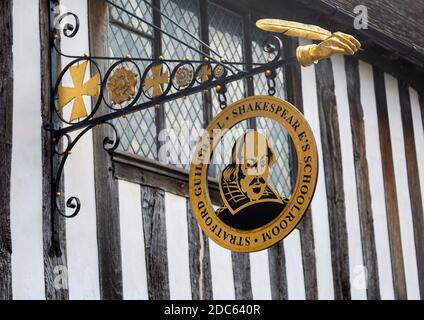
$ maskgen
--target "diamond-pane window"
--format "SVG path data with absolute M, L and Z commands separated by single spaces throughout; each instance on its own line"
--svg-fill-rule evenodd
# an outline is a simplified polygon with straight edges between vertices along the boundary
M 270 181 L 273 187 L 282 195 L 289 197 L 292 191 L 291 162 L 291 139 L 287 131 L 277 122 L 268 118 L 261 118 L 256 118 L 257 124 L 257 130 L 266 135 L 271 146 L 277 156 L 277 161 L 270 170 Z
M 133 14 L 131 15 L 125 12 L 114 6 L 109 6 L 110 20 L 112 22 L 117 22 L 128 27 L 129 28 L 140 32 L 144 32 L 151 35 L 153 34 L 153 28 L 148 26 L 149 25 L 145 23 L 133 16 L 141 17 L 148 22 L 152 23 L 153 19 L 152 10 L 146 3 L 140 0 L 112 0 L 111 2 L 115 3 L 118 6 L 123 8 Z
M 204 106 L 202 94 L 194 94 L 186 98 L 165 103 L 161 107 L 164 111 L 164 123 L 158 122 L 157 112 L 153 107 L 130 115 L 126 118 L 116 119 L 115 123 L 121 139 L 120 149 L 130 153 L 153 159 L 185 169 L 189 168 L 193 151 L 200 135 L 208 123 L 204 123 Z M 160 39 L 154 39 L 153 28 L 131 15 L 133 14 L 152 23 L 155 12 L 143 0 L 112 0 L 116 4 L 131 12 L 127 13 L 110 5 L 109 49 L 112 56 L 153 57 L 154 41 L 162 41 L 162 56 L 166 59 L 202 59 L 201 55 L 194 50 L 164 34 Z M 209 46 L 227 61 L 240 62 L 246 61 L 244 54 L 243 17 L 214 3 L 208 2 L 207 9 L 209 25 L 203 27 L 209 29 Z M 200 30 L 204 22 L 200 21 L 200 0 L 160 0 L 161 12 L 170 18 L 173 22 L 161 15 L 161 26 L 166 32 L 200 51 L 203 46 L 192 37 L 200 38 Z M 291 140 L 286 130 L 270 119 L 256 118 L 256 129 L 266 134 L 272 147 L 278 156 L 277 162 L 271 169 L 270 182 L 283 196 L 290 196 L 292 188 L 291 169 L 291 155 L 292 149 Z M 235 141 L 249 129 L 250 124 L 245 120 L 233 128 L 226 134 L 215 150 L 210 169 L 210 174 L 215 177 L 230 161 L 231 151 Z M 267 62 L 268 56 L 263 50 L 263 42 L 269 34 L 257 29 L 252 21 L 249 28 L 252 42 L 252 62 Z M 229 104 L 247 95 L 244 79 L 227 85 L 226 97 Z M 254 95 L 268 95 L 268 89 L 265 74 L 254 76 Z M 285 99 L 285 93 L 283 71 L 279 68 L 276 80 L 276 96 Z M 212 116 L 216 115 L 221 111 L 215 90 L 212 90 Z M 147 68 L 148 62 L 137 62 L 142 72 Z M 168 62 L 170 69 L 174 69 L 177 63 Z M 159 123 L 165 129 L 158 133 Z M 147 99 L 142 96 L 139 102 L 144 103 Z M 161 146 L 159 150 L 157 144 L 158 140 Z M 215 59 L 220 58 L 212 54 Z
M 167 139 L 159 158 L 162 162 L 188 169 L 191 162 L 191 157 L 195 143 L 197 142 L 203 126 L 203 106 L 201 93 L 188 96 L 185 100 L 176 100 L 169 102 L 164 105 L 165 111 L 165 121 L 166 133 L 161 136 Z M 162 17 L 161 23 L 164 30 L 173 36 L 196 48 L 200 49 L 199 42 L 192 37 L 200 38 L 199 1 L 195 0 L 161 0 L 161 11 L 180 26 L 181 28 L 176 27 L 169 19 Z M 162 36 L 163 55 L 165 59 L 200 59 L 200 55 L 195 51 L 166 35 Z M 171 69 L 175 67 L 177 63 L 170 63 Z
M 134 154 L 153 159 L 157 159 L 156 138 L 155 110 L 151 108 L 139 112 L 130 114 L 125 118 L 120 118 L 114 121 L 116 127 L 120 136 L 120 145 L 118 149 Z M 108 37 L 109 39 L 109 48 L 111 56 L 122 57 L 129 55 L 133 57 L 152 57 L 152 41 L 137 33 L 133 30 L 124 28 L 120 25 L 116 24 L 113 19 L 126 24 L 139 31 L 148 31 L 142 29 L 144 25 L 129 19 L 128 15 L 113 6 L 110 6 L 110 15 L 115 18 L 110 20 Z M 136 13 L 140 13 L 145 17 L 151 15 L 151 13 L 142 1 L 116 1 L 115 2 L 122 7 L 125 2 L 125 8 Z M 144 70 L 147 66 L 148 62 L 137 62 L 139 69 Z M 145 102 L 145 98 L 141 97 L 139 103 Z
M 243 30 L 242 17 L 217 5 L 211 3 L 208 5 L 209 33 L 210 47 L 222 55 L 228 61 L 240 62 L 244 61 L 243 54 Z M 227 85 L 227 102 L 236 101 L 245 97 L 244 81 L 236 81 Z M 213 104 L 213 114 L 215 115 L 220 112 L 219 103 L 214 93 Z
M 245 60 L 243 56 L 243 26 L 242 17 L 217 5 L 210 3 L 208 6 L 209 30 L 209 38 L 211 48 L 223 55 L 226 61 L 241 62 Z M 228 159 L 224 159 L 225 155 L 231 154 L 234 135 L 237 133 L 243 134 L 244 131 L 248 129 L 248 123 L 244 122 L 231 130 L 230 134 L 224 135 L 221 152 L 214 153 L 213 162 L 219 171 L 224 169 Z M 236 81 L 227 85 L 227 90 L 226 95 L 228 103 L 242 99 L 246 96 L 244 82 L 242 81 Z M 213 97 L 213 116 L 221 112 L 216 93 L 212 91 Z

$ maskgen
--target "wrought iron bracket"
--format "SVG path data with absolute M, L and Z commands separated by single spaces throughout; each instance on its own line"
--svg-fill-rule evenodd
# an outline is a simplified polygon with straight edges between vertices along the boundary
M 73 195 L 64 201 L 61 184 L 64 168 L 70 154 L 77 143 L 87 132 L 98 126 L 106 125 L 112 129 L 114 137 L 104 137 L 103 146 L 106 152 L 114 151 L 119 146 L 119 134 L 111 121 L 120 117 L 213 88 L 217 89 L 218 97 L 222 109 L 226 106 L 225 94 L 227 85 L 232 82 L 248 78 L 258 74 L 266 74 L 270 95 L 275 89 L 275 83 L 276 69 L 297 62 L 296 57 L 282 58 L 282 39 L 276 35 L 270 36 L 263 44 L 264 52 L 268 54 L 268 60 L 264 63 L 250 63 L 225 61 L 209 47 L 210 51 L 219 57 L 216 59 L 160 29 L 160 31 L 200 54 L 202 58 L 197 60 L 184 60 L 159 58 L 155 59 L 140 57 L 104 57 L 83 55 L 75 56 L 64 53 L 60 48 L 61 37 L 72 38 L 79 32 L 79 19 L 76 14 L 69 12 L 59 15 L 56 11 L 57 1 L 52 0 L 50 4 L 51 38 L 51 76 L 52 82 L 50 122 L 44 124 L 43 128 L 50 133 L 52 178 L 51 183 L 51 203 L 52 239 L 51 254 L 60 255 L 59 222 L 60 215 L 66 218 L 73 218 L 79 213 L 81 206 L 80 200 Z M 91 111 L 78 121 L 65 119 L 62 111 L 63 105 L 59 105 L 59 93 L 64 75 L 86 62 L 99 75 L 98 91 L 90 96 L 94 96 Z M 117 103 L 111 100 L 108 84 L 114 73 L 121 67 L 132 69 L 138 81 L 133 94 L 122 103 Z M 155 79 L 149 78 L 152 73 L 157 72 L 159 65 L 161 69 L 159 73 L 167 74 L 167 81 L 155 82 L 157 92 L 147 89 L 147 82 Z M 112 2 L 104 0 L 133 17 L 142 21 L 157 29 L 154 25 Z M 61 71 L 57 73 L 57 61 L 63 57 L 72 60 Z M 98 61 L 108 62 L 109 67 L 105 71 L 103 77 Z M 142 72 L 140 62 L 149 64 Z M 203 45 L 208 46 L 198 39 L 191 35 L 194 39 Z M 98 112 L 102 109 L 109 112 Z M 84 94 L 91 90 L 85 89 Z M 182 79 L 182 74 L 188 77 Z M 68 208 L 68 214 L 64 208 Z

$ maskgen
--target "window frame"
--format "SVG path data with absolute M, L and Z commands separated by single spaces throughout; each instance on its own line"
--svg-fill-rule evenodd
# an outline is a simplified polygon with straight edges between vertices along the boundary
M 189 170 L 138 155 L 123 151 L 115 151 L 111 153 L 113 177 L 117 179 L 161 189 L 185 197 L 189 197 L 188 183 L 189 177 Z M 242 6 L 228 0 L 200 0 L 199 5 L 200 39 L 209 45 L 209 23 L 207 7 L 211 3 L 240 17 L 242 21 L 243 31 L 243 57 L 247 63 L 252 62 L 253 58 L 251 34 L 249 28 L 250 22 L 267 16 L 255 9 L 254 14 L 250 7 Z M 152 42 L 153 52 L 153 58 L 157 58 L 161 55 L 163 42 L 162 35 L 158 30 L 154 30 L 152 35 L 126 25 L 115 20 L 110 21 L 110 16 L 107 24 L 111 23 L 128 31 L 136 34 Z M 203 120 L 203 129 L 207 126 L 213 118 L 212 99 L 212 93 L 210 89 L 202 94 Z M 160 108 L 155 108 L 156 139 L 157 153 L 163 144 L 158 138 L 161 130 L 166 129 L 165 108 L 161 104 Z M 221 205 L 221 199 L 217 179 L 209 178 L 209 185 L 211 200 L 215 205 Z M 253 77 L 243 80 L 245 97 L 255 95 L 255 89 Z M 161 15 L 152 9 L 153 23 L 161 28 Z M 256 119 L 249 119 L 248 129 L 257 129 Z M 284 79 L 291 78 L 288 74 L 292 69 L 283 68 Z M 152 0 L 152 4 L 157 8 L 161 9 L 161 0 Z M 208 48 L 202 47 L 204 53 L 209 53 Z M 286 95 L 291 96 L 288 91 L 290 87 L 286 87 Z M 290 38 L 283 41 L 291 42 Z M 289 171 L 294 171 L 292 166 Z M 91 30 L 89 31 L 91 37 Z

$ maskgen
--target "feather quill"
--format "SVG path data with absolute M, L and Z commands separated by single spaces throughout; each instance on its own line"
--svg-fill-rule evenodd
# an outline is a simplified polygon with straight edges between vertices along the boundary
M 301 23 L 296 22 L 277 19 L 261 19 L 256 22 L 256 26 L 261 29 L 265 31 L 280 33 L 290 37 L 295 37 L 304 38 L 312 40 L 318 40 L 323 41 L 330 37 L 332 34 L 330 31 L 314 25 L 309 25 Z

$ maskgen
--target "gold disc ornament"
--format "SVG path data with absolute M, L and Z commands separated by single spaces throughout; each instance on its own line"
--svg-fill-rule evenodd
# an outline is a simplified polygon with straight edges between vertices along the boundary
M 110 78 L 107 83 L 108 93 L 111 100 L 114 104 L 120 104 L 124 102 L 129 101 L 135 96 L 138 82 L 138 75 L 133 71 L 124 66 L 120 66 L 114 73 Z
M 175 81 L 176 85 L 180 88 L 187 87 L 191 82 L 193 78 L 193 71 L 190 69 L 184 66 L 181 66 L 176 72 L 175 77 Z
M 292 105 L 286 101 L 270 96 L 255 96 L 238 101 L 224 109 L 208 126 L 196 147 L 191 165 L 189 181 L 189 193 L 194 214 L 202 230 L 214 241 L 223 247 L 236 252 L 254 252 L 268 248 L 283 239 L 293 231 L 308 209 L 315 190 L 318 173 L 318 157 L 316 143 L 311 129 L 302 114 Z M 220 207 L 214 208 L 209 197 L 208 186 L 208 168 L 213 153 L 218 144 L 231 129 L 240 122 L 257 117 L 269 118 L 286 129 L 293 142 L 297 157 L 297 179 L 291 195 L 283 195 L 278 193 L 270 181 L 271 168 L 282 155 L 276 153 L 269 141 L 267 136 L 254 130 L 247 131 L 237 138 L 232 148 L 230 161 L 219 175 L 218 181 L 222 203 Z

